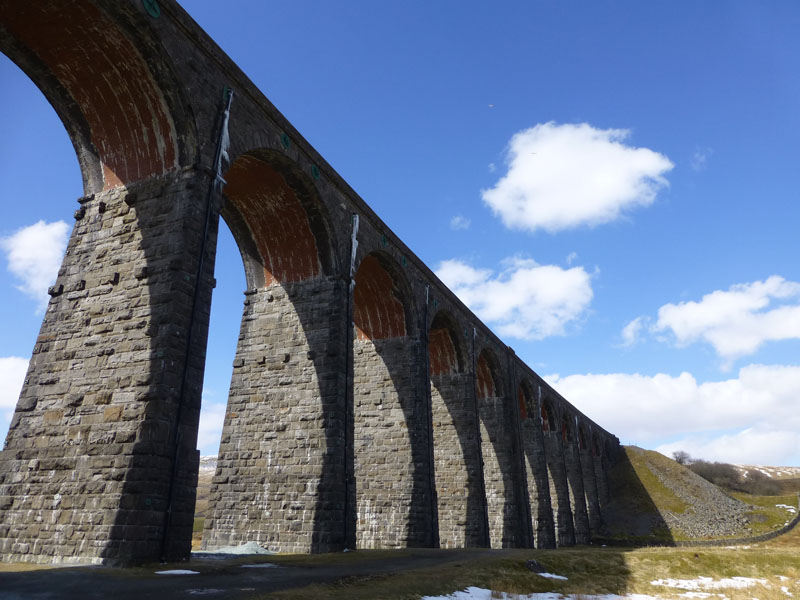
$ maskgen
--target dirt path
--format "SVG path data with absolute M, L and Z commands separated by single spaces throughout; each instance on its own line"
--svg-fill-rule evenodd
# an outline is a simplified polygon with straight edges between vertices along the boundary
M 138 600 L 172 598 L 223 598 L 248 599 L 270 592 L 302 587 L 314 583 L 331 583 L 341 579 L 386 575 L 402 571 L 501 556 L 505 551 L 481 549 L 459 550 L 440 550 L 420 549 L 391 552 L 382 551 L 374 553 L 363 551 L 344 554 L 310 556 L 261 556 L 220 558 L 200 558 L 195 555 L 188 563 L 122 569 L 103 567 L 48 568 L 24 571 L 0 570 L 0 600 L 54 600 L 69 599 Z M 199 573 L 191 575 L 160 575 L 155 572 L 174 569 L 192 570 Z M 277 565 L 273 567 L 244 567 L 264 563 Z

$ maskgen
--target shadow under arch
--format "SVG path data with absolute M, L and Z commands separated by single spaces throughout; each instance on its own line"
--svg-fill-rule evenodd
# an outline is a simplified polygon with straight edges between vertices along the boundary
M 410 287 L 399 266 L 384 252 L 372 252 L 362 259 L 356 272 L 353 299 L 353 318 L 356 336 L 353 341 L 352 472 L 350 494 L 352 533 L 357 548 L 428 547 L 433 544 L 432 500 L 427 400 L 422 383 L 419 332 Z
M 517 396 L 520 413 L 520 423 L 524 461 L 527 474 L 529 501 L 533 525 L 536 548 L 554 548 L 556 544 L 553 515 L 542 431 L 539 408 L 534 397 L 532 385 L 528 379 L 523 378 L 518 385 Z
M 195 127 L 183 90 L 171 68 L 169 58 L 144 15 L 126 3 L 87 3 L 54 2 L 42 3 L 7 2 L 0 5 L 0 49 L 26 73 L 48 99 L 66 128 L 77 154 L 87 195 L 156 177 L 196 162 L 197 147 Z
M 344 544 L 344 409 L 346 288 L 337 272 L 327 215 L 313 185 L 294 163 L 269 150 L 257 150 L 237 156 L 226 173 L 226 203 L 222 211 L 242 255 L 247 283 L 242 321 L 219 453 L 217 471 L 212 485 L 203 542 L 205 549 L 254 541 L 270 549 L 287 552 L 317 552 L 341 549 Z
M 514 429 L 511 411 L 516 409 L 516 401 L 512 404 L 507 401 L 498 359 L 492 350 L 485 348 L 479 353 L 476 365 L 477 400 L 482 441 L 481 445 L 483 461 L 485 489 L 489 528 L 489 540 L 491 548 L 525 547 L 524 528 L 520 521 L 521 513 L 515 477 L 516 460 L 513 447 Z
M 477 547 L 488 545 L 485 536 L 485 497 L 483 491 L 479 432 L 471 377 L 467 369 L 467 350 L 457 322 L 447 310 L 441 309 L 434 315 L 428 333 L 429 374 L 432 412 L 434 467 L 439 523 L 439 543 L 442 548 Z

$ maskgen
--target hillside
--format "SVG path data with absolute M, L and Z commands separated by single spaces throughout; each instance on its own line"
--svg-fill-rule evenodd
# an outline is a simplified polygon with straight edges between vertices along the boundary
M 667 543 L 675 541 L 750 537 L 780 528 L 796 514 L 780 505 L 797 507 L 797 497 L 795 493 L 778 496 L 750 496 L 746 494 L 729 494 L 697 475 L 687 468 L 656 452 L 628 445 L 610 474 L 610 486 L 619 491 L 608 508 L 604 534 L 612 538 L 636 538 L 644 541 Z

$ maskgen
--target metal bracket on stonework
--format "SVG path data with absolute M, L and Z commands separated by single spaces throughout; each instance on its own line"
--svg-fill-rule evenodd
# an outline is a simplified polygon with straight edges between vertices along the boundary
M 107 207 L 107 205 L 106 203 L 101 201 L 101 202 L 98 203 L 98 212 L 101 214 L 105 212 Z
M 82 220 L 85 215 L 86 211 L 85 207 L 82 206 L 74 212 L 74 218 L 77 222 L 77 220 Z
M 129 206 L 133 206 L 136 202 L 138 198 L 138 196 L 136 192 L 130 192 L 130 191 L 125 195 L 124 200 L 124 202 Z
M 55 297 L 61 295 L 63 292 L 64 288 L 63 284 L 57 284 L 59 285 L 50 286 L 48 289 L 48 293 L 51 297 Z

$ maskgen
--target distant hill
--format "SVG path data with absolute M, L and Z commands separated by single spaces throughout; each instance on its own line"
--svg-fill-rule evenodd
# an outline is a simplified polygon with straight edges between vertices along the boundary
M 658 453 L 627 445 L 620 454 L 620 459 L 610 473 L 610 487 L 618 491 L 606 511 L 606 524 L 604 534 L 611 538 L 637 538 L 644 542 L 652 541 L 666 543 L 677 540 L 693 540 L 748 537 L 781 527 L 793 514 L 779 504 L 797 507 L 797 497 L 795 493 L 779 496 L 751 496 L 739 493 L 730 493 L 710 483 L 687 468 Z M 791 476 L 793 469 L 766 467 L 741 467 L 762 469 Z
M 208 506 L 211 481 L 215 473 L 217 462 L 217 456 L 203 456 L 200 460 L 197 495 L 195 514 L 195 518 L 205 518 Z
M 800 493 L 800 467 L 779 467 L 756 465 L 741 465 L 737 464 L 733 465 L 743 477 L 747 477 L 751 472 L 757 472 L 766 476 L 775 481 L 781 488 L 784 493 Z

